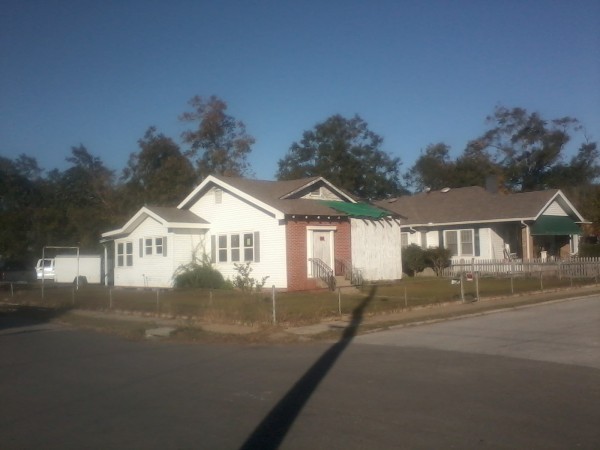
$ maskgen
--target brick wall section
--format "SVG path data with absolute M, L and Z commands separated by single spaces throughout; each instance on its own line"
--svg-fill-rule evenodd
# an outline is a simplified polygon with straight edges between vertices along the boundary
M 317 280 L 307 277 L 307 226 L 334 226 L 337 228 L 334 234 L 334 249 L 335 257 L 346 261 L 351 262 L 351 229 L 349 220 L 331 221 L 290 220 L 286 223 L 287 264 L 288 291 L 318 289 Z

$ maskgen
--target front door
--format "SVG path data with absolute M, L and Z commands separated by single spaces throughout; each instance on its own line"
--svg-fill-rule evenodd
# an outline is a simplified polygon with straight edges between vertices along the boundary
M 323 231 L 313 230 L 313 257 L 321 260 L 331 268 L 333 267 L 332 254 L 332 243 L 331 241 L 333 232 L 329 231 Z

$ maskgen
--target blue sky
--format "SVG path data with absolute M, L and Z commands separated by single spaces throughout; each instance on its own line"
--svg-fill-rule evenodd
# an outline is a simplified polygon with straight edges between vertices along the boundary
M 600 142 L 600 0 L 488 1 L 336 1 L 188 1 L 128 0 L 108 1 L 0 0 L 0 155 L 13 158 L 22 153 L 35 157 L 43 169 L 64 168 L 72 146 L 82 144 L 118 173 L 124 168 L 130 153 L 138 151 L 137 142 L 151 124 L 180 144 L 180 135 L 187 125 L 177 121 L 192 95 L 217 95 L 228 103 L 230 114 L 246 123 L 247 131 L 258 140 L 249 159 L 256 177 L 273 180 L 278 162 L 305 131 L 337 112 L 347 117 L 359 114 L 384 140 L 383 150 L 402 159 L 404 173 L 429 143 L 446 142 L 457 156 L 468 141 L 486 131 L 485 117 L 498 105 L 523 107 L 550 119 L 569 115 L 580 119 L 592 139 Z M 568 151 L 574 152 L 580 143 L 578 139 Z

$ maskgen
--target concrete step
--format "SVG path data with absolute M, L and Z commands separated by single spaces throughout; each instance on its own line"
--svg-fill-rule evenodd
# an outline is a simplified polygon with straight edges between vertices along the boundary
M 336 287 L 348 287 L 352 286 L 351 281 L 347 279 L 343 276 L 336 276 Z

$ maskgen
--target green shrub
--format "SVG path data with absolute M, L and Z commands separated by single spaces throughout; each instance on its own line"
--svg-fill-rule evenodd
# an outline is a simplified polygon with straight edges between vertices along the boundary
M 255 289 L 258 293 L 262 289 L 266 282 L 269 276 L 263 277 L 261 281 L 258 280 L 250 276 L 253 270 L 250 262 L 247 262 L 243 264 L 234 263 L 235 270 L 237 274 L 233 281 L 234 286 L 239 289 L 243 292 L 251 292 Z
M 425 252 L 424 256 L 427 266 L 432 268 L 437 276 L 441 276 L 443 269 L 450 266 L 451 260 L 451 251 L 448 249 L 437 247 L 433 248 L 428 248 Z
M 413 276 L 417 273 L 422 271 L 426 268 L 425 254 L 424 250 L 419 246 L 415 244 L 412 244 L 402 250 L 402 259 L 403 269 L 409 276 Z
M 179 288 L 209 288 L 218 289 L 231 288 L 231 284 L 226 281 L 221 273 L 207 264 L 199 264 L 195 262 L 180 267 L 176 272 L 174 276 L 174 287 Z
M 582 243 L 579 246 L 578 256 L 583 257 L 600 257 L 600 244 Z

